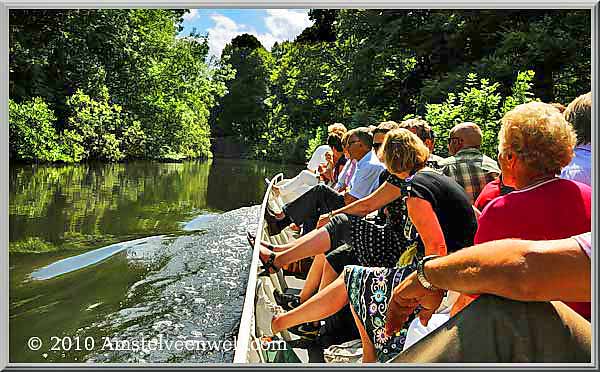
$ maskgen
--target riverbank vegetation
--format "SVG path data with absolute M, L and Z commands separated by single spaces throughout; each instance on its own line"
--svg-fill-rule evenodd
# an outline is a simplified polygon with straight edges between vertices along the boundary
M 177 39 L 184 10 L 142 9 L 104 9 L 100 10 L 10 10 L 10 157 L 16 160 L 77 162 L 87 160 L 117 161 L 125 159 L 169 159 L 207 157 L 210 153 L 210 130 L 208 122 L 210 111 L 217 98 L 225 93 L 224 84 L 226 69 L 210 69 L 205 61 L 208 54 L 207 38 L 197 35 Z
M 76 162 L 93 159 L 116 161 L 139 158 L 154 159 L 178 159 L 210 156 L 210 136 L 230 139 L 246 149 L 244 156 L 292 162 L 303 162 L 311 147 L 322 143 L 323 128 L 336 121 L 352 127 L 419 115 L 427 119 L 441 139 L 457 120 L 475 121 L 484 129 L 484 151 L 494 156 L 498 117 L 516 104 L 534 99 L 565 104 L 590 89 L 591 59 L 590 11 L 586 10 L 310 10 L 309 16 L 315 22 L 294 40 L 274 44 L 269 52 L 253 35 L 240 35 L 224 48 L 220 60 L 208 61 L 207 34 L 178 38 L 183 10 L 104 10 L 57 11 L 23 10 L 10 12 L 10 152 L 12 160 Z M 445 155 L 444 142 L 438 141 L 439 155 Z

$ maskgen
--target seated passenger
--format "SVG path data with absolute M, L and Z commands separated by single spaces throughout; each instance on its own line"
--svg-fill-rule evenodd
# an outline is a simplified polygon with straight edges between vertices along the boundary
M 398 129 L 388 133 L 383 146 L 386 166 L 395 177 L 406 182 L 407 198 L 401 199 L 407 209 L 409 218 L 402 227 L 402 232 L 410 232 L 414 228 L 418 234 L 416 241 L 418 256 L 434 254 L 442 255 L 471 245 L 476 228 L 475 215 L 465 192 L 455 181 L 432 169 L 425 167 L 430 152 L 417 136 L 405 129 Z M 385 361 L 401 351 L 405 335 L 401 333 L 388 338 L 384 333 L 385 315 L 392 288 L 415 269 L 414 263 L 400 268 L 375 268 L 348 266 L 336 280 L 298 307 L 286 313 L 266 298 L 259 296 L 259 302 L 272 310 L 270 314 L 265 312 L 257 313 L 257 325 L 264 334 L 280 331 L 301 323 L 322 319 L 337 312 L 349 302 L 361 335 L 364 352 L 363 361 Z M 356 255 L 363 260 L 382 260 L 386 253 L 380 251 L 381 245 L 365 245 L 364 250 Z M 268 257 L 267 266 L 278 263 L 274 253 L 263 247 L 260 254 L 263 261 Z M 357 235 L 366 241 L 370 238 L 359 229 Z
M 563 239 L 586 232 L 591 230 L 591 190 L 589 186 L 575 181 L 561 179 L 557 177 L 561 169 L 571 161 L 576 140 L 575 132 L 560 113 L 551 105 L 539 102 L 531 102 L 516 107 L 504 115 L 499 135 L 499 153 L 498 157 L 503 177 L 503 182 L 517 190 L 493 200 L 482 210 L 475 240 L 476 244 L 507 238 L 534 240 Z M 590 319 L 590 302 L 577 303 L 566 303 L 584 317 Z M 453 314 L 466 306 L 474 297 L 463 294 L 456 303 Z
M 348 151 L 351 158 L 357 161 L 356 170 L 351 181 L 350 189 L 343 193 L 339 193 L 330 187 L 320 184 L 315 186 L 292 202 L 284 205 L 282 213 L 267 212 L 265 217 L 270 235 L 276 235 L 289 224 L 293 223 L 303 228 L 303 234 L 307 234 L 315 228 L 320 215 L 339 208 L 371 194 L 378 186 L 378 178 L 384 167 L 372 151 L 372 137 L 367 129 L 362 127 L 348 131 Z
M 455 179 L 465 190 L 469 196 L 472 204 L 475 201 L 486 184 L 497 178 L 501 172 L 496 161 L 481 153 L 480 148 L 482 140 L 482 133 L 480 128 L 474 123 L 466 122 L 457 125 L 451 129 L 448 140 L 448 149 L 451 156 L 439 162 L 442 172 L 448 176 Z
M 283 181 L 273 185 L 272 189 L 274 193 L 284 196 L 288 202 L 293 201 L 319 183 L 320 180 L 328 179 L 330 177 L 337 177 L 344 166 L 347 160 L 343 153 L 342 140 L 343 135 L 338 132 L 332 132 L 327 139 L 327 146 L 332 149 L 326 153 L 331 154 L 325 157 L 331 159 L 327 162 L 331 166 L 319 166 L 319 172 L 316 173 L 306 170 L 301 171 L 297 176 L 291 179 Z
M 313 153 L 307 165 L 307 169 L 312 173 L 316 173 L 320 164 L 326 163 L 325 154 L 332 149 L 326 144 L 317 147 Z M 333 133 L 336 133 L 342 136 L 347 132 L 346 128 L 343 124 L 339 123 L 335 123 L 328 126 L 327 131 L 328 136 Z
M 418 136 L 424 143 L 429 150 L 430 154 L 427 164 L 430 167 L 436 169 L 440 169 L 440 162 L 445 159 L 433 153 L 435 146 L 435 133 L 430 126 L 428 122 L 423 119 L 419 118 L 414 118 L 412 119 L 405 120 L 401 123 L 401 127 L 408 129 Z

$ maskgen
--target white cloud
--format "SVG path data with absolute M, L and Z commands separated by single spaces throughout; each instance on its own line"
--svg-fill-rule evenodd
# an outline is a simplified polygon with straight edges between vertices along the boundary
M 195 19 L 198 18 L 199 14 L 198 9 L 189 9 L 190 11 L 189 13 L 185 13 L 183 17 L 183 20 L 186 21 L 190 21 Z
M 290 40 L 294 38 L 299 34 L 307 27 L 313 23 L 309 19 L 307 10 L 299 10 L 301 11 L 285 9 L 272 9 L 267 11 L 268 16 L 265 19 L 265 23 L 267 28 L 273 36 L 279 40 Z
M 253 28 L 243 24 L 239 24 L 230 18 L 217 13 L 211 15 L 210 18 L 214 22 L 214 26 L 207 29 L 209 36 L 208 44 L 210 49 L 209 53 L 219 57 L 226 44 L 230 42 L 236 36 L 246 33 L 253 35 L 260 41 L 265 48 L 270 49 L 275 42 L 280 42 L 286 40 L 292 40 L 306 28 L 312 24 L 308 17 L 308 10 L 271 9 L 273 10 L 267 10 L 267 16 L 263 19 L 268 32 L 260 33 Z

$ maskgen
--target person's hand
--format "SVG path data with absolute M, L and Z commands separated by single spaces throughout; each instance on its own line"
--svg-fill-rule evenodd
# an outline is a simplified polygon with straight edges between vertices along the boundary
M 397 286 L 393 291 L 386 317 L 385 331 L 387 335 L 391 335 L 400 330 L 409 317 L 415 310 L 419 304 L 422 308 L 418 315 L 422 324 L 426 326 L 429 320 L 435 311 L 440 305 L 443 298 L 444 292 L 440 290 L 432 291 L 424 288 L 420 283 L 417 278 L 416 272 L 413 272 Z
M 317 224 L 317 228 L 320 228 L 325 225 L 330 221 L 329 216 L 328 214 L 324 214 L 320 216 L 318 221 Z

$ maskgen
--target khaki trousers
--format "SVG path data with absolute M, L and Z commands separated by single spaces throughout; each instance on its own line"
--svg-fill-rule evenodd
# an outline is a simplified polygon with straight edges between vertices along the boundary
M 389 362 L 396 363 L 591 363 L 591 324 L 586 320 L 561 302 L 520 302 L 489 295 L 480 297 L 446 323 Z

